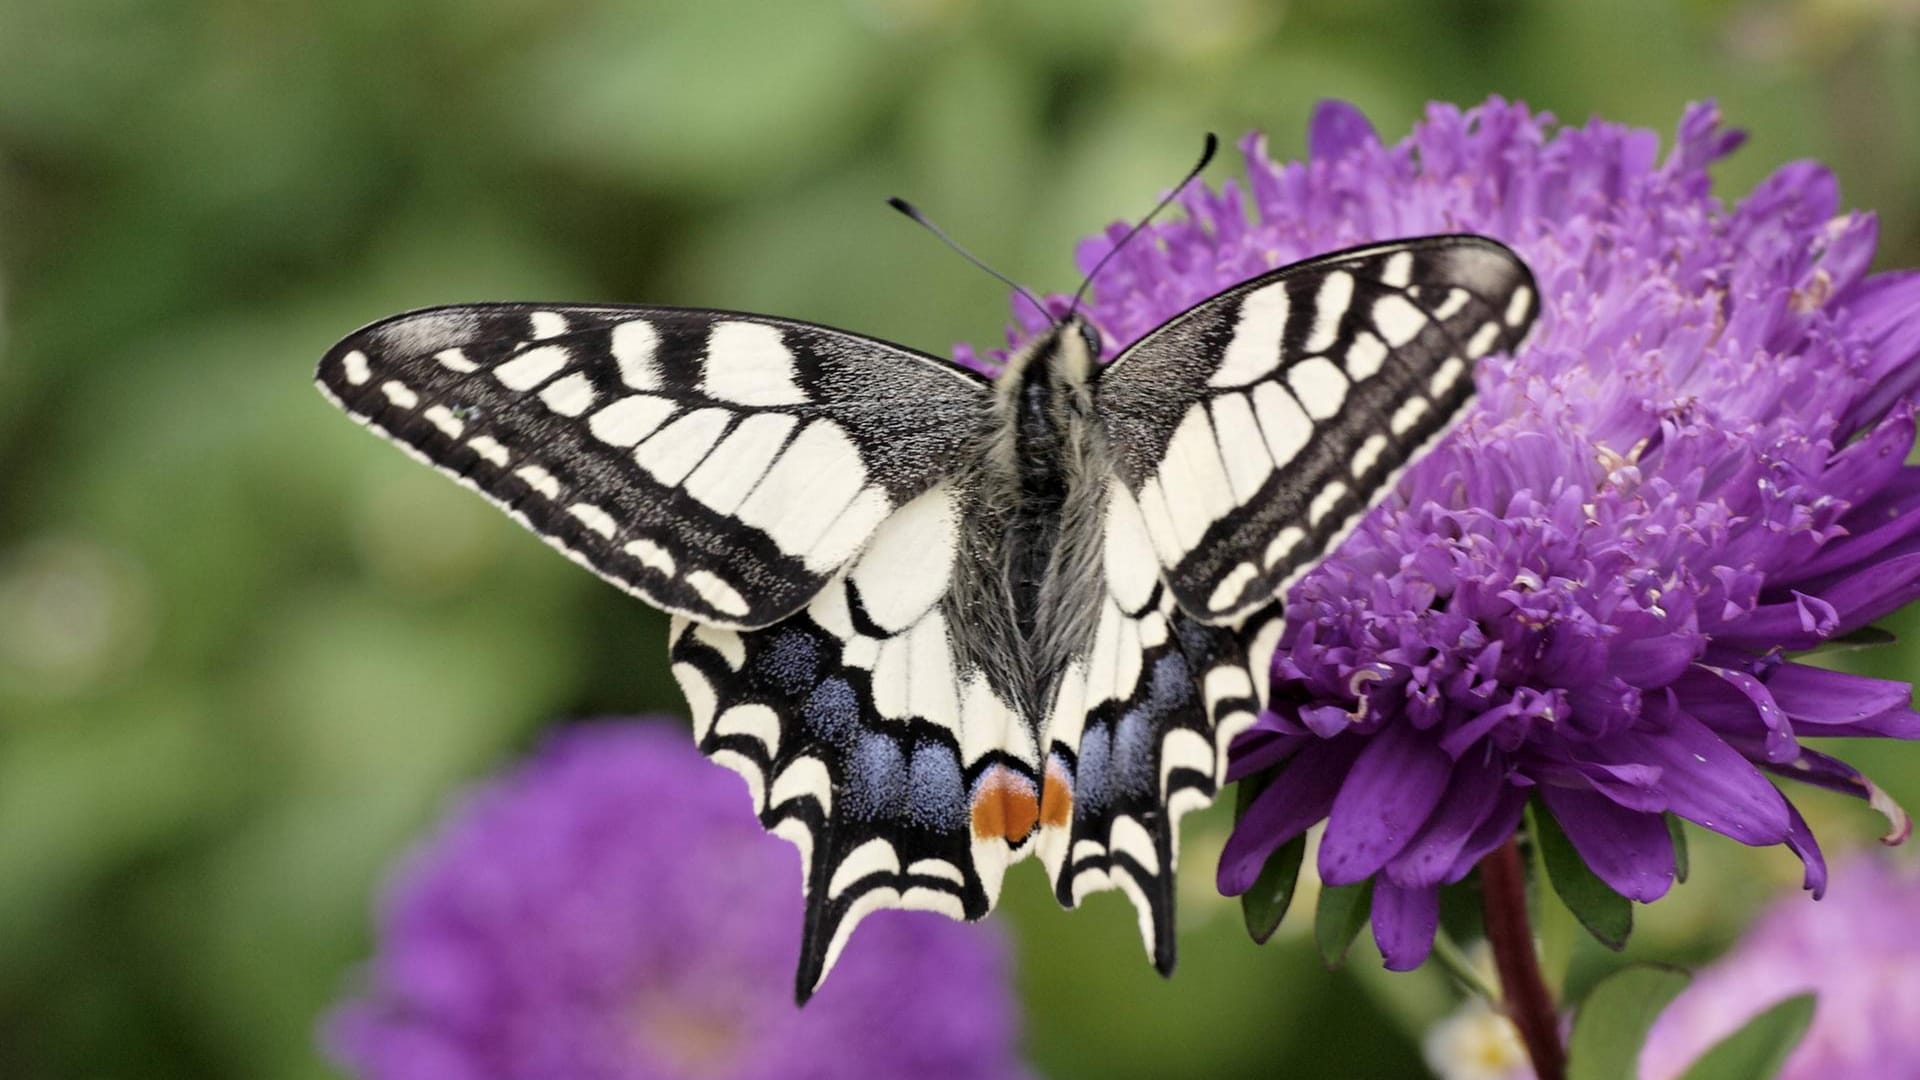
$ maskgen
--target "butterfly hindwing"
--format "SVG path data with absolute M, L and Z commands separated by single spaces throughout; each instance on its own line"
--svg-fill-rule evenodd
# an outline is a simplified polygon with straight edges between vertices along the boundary
M 1110 485 L 1100 572 L 1101 614 L 1092 638 L 1064 671 L 1047 714 L 1044 825 L 1037 846 L 1061 905 L 1074 908 L 1089 893 L 1117 887 L 1135 904 L 1147 953 L 1164 974 L 1174 965 L 1174 891 L 1179 819 L 1187 812 L 1209 806 L 1225 779 L 1226 745 L 1253 722 L 1265 700 L 1266 674 L 1282 624 L 1277 602 L 1256 613 L 1238 629 L 1205 624 L 1183 612 L 1160 576 L 1138 507 L 1121 482 Z
M 880 527 L 862 555 L 794 616 L 770 628 L 739 632 L 675 620 L 672 665 L 693 710 L 700 749 L 745 777 L 764 826 L 798 846 L 806 876 L 807 913 L 796 989 L 803 1000 L 825 978 L 859 920 L 876 909 L 898 907 L 935 910 L 963 920 L 983 917 L 996 901 L 1003 875 L 1038 813 L 1037 736 L 958 646 L 955 620 L 966 616 L 953 599 L 978 554 L 967 527 L 968 494 L 959 482 L 943 482 L 904 507 Z
M 804 605 L 890 514 L 939 479 L 981 418 L 987 389 L 980 379 L 931 357 L 839 331 L 767 317 L 671 308 L 501 304 L 430 309 L 385 320 L 344 339 L 321 360 L 320 388 L 353 416 L 482 494 L 596 574 L 670 612 L 722 625 L 764 627 Z
M 1179 605 L 1207 622 L 1230 624 L 1280 594 L 1390 491 L 1401 470 L 1449 427 L 1473 393 L 1472 364 L 1481 357 L 1519 344 L 1539 306 L 1530 272 L 1508 249 L 1481 236 L 1441 236 L 1356 249 L 1289 266 L 1221 293 L 1152 332 L 1116 359 L 1095 382 L 1095 404 L 1122 476 L 1141 505 L 1153 547 Z

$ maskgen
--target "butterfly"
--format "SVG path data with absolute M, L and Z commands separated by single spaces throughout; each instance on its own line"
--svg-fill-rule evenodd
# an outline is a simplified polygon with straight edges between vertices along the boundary
M 993 907 L 1010 863 L 1037 854 L 1063 906 L 1114 887 L 1132 899 L 1149 956 L 1164 974 L 1174 966 L 1174 877 L 1179 817 L 1211 802 L 1224 779 L 1227 745 L 1264 707 L 1286 590 L 1345 536 L 1472 399 L 1475 360 L 1519 345 L 1539 308 L 1531 273 L 1509 249 L 1483 236 L 1441 235 L 1355 248 L 1277 269 L 1205 299 L 1101 363 L 1097 327 L 1074 312 L 1012 353 L 993 379 L 924 353 L 833 328 L 763 315 L 651 306 L 498 303 L 432 308 L 381 320 L 337 343 L 318 365 L 319 389 L 353 418 L 483 496 L 586 569 L 673 616 L 669 652 L 702 752 L 744 777 L 762 824 L 800 849 L 807 901 L 796 997 L 813 993 L 867 913 L 900 906 L 977 920 Z

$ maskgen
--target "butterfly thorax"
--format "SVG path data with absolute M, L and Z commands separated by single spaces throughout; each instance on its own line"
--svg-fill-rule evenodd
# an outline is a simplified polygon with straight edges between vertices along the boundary
M 1090 378 L 1094 360 L 1077 321 L 1058 327 L 1012 355 L 997 381 L 990 444 L 978 482 L 982 503 L 996 511 L 985 516 L 994 531 L 979 538 L 994 550 L 989 562 L 1000 571 L 1000 581 L 992 583 L 1018 637 L 1017 655 L 986 663 L 1009 700 L 1024 704 L 1028 716 L 1037 716 L 1074 651 L 1083 648 L 1097 619 L 1099 599 L 1100 518 L 1105 492 L 1100 465 L 1107 457 L 1091 420 Z M 993 605 L 986 597 L 974 597 L 974 604 Z

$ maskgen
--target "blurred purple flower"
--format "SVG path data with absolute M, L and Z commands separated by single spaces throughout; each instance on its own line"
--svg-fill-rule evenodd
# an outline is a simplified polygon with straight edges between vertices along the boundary
M 1908 684 L 1840 674 L 1784 658 L 1860 629 L 1920 594 L 1920 469 L 1902 464 L 1916 434 L 1910 396 L 1920 375 L 1920 274 L 1866 274 L 1877 234 L 1872 214 L 1838 214 L 1835 179 L 1817 163 L 1788 164 L 1732 209 L 1713 198 L 1707 167 L 1742 142 L 1710 105 L 1688 108 L 1664 161 L 1655 134 L 1597 121 L 1572 129 L 1497 98 L 1466 112 L 1436 104 L 1408 139 L 1389 146 L 1351 105 L 1324 103 L 1311 124 L 1309 161 L 1276 165 L 1257 134 L 1242 143 L 1251 184 L 1186 191 L 1187 220 L 1158 225 L 1112 260 L 1089 308 L 1114 351 L 1202 297 L 1281 264 L 1363 242 L 1437 232 L 1484 232 L 1526 257 L 1543 291 L 1544 314 L 1523 350 L 1479 364 L 1480 402 L 1455 435 L 1406 474 L 1398 491 L 1290 595 L 1268 713 L 1233 746 L 1232 778 L 1277 773 L 1236 828 L 1218 868 L 1223 892 L 1245 891 L 1270 853 L 1324 818 L 1318 872 L 1334 886 L 1374 879 L 1372 927 L 1390 968 L 1416 967 L 1432 945 L 1440 887 L 1459 880 L 1515 831 L 1528 796 L 1537 792 L 1591 868 L 1620 894 L 1645 902 L 1665 894 L 1675 873 L 1666 812 L 1752 845 L 1786 844 L 1806 862 L 1806 886 L 1819 896 L 1827 873 L 1812 834 L 1769 772 L 1871 799 L 1905 836 L 1905 816 L 1855 769 L 1800 742 L 1808 736 L 1920 737 Z M 1077 253 L 1088 266 L 1124 231 L 1118 225 Z
M 557 736 L 529 763 L 476 793 L 400 874 L 381 913 L 379 950 L 364 995 L 332 1015 L 324 1039 L 334 1058 L 368 1080 L 636 1080 L 671 1077 L 792 1078 L 882 1075 L 939 1078 L 999 1078 L 1024 1074 L 1015 1054 L 1017 1016 L 1003 948 L 993 931 L 924 913 L 888 912 L 874 916 L 827 986 L 802 1011 L 790 998 L 801 896 L 792 850 L 758 826 L 738 781 L 704 761 L 679 729 L 665 723 L 580 725 Z
M 1641 1080 L 1672 1080 L 1714 1045 L 1766 1009 L 1791 996 L 1812 991 L 1817 994 L 1813 1024 L 1779 1076 L 1781 1080 L 1809 1080 L 1842 1077 L 1903 1077 L 1920 1075 L 1920 940 L 1911 931 L 1920 914 L 1920 878 L 1872 858 L 1857 858 L 1838 868 L 1833 895 L 1821 911 L 1783 900 L 1764 915 L 1726 957 L 1702 971 L 1657 1020 L 1639 1059 Z

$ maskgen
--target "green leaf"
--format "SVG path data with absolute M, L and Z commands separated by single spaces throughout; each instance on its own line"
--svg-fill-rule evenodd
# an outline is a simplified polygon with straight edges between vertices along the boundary
M 1277 929 L 1287 913 L 1296 890 L 1299 871 L 1304 860 L 1306 838 L 1304 834 L 1277 849 L 1269 856 L 1252 886 L 1240 897 L 1246 928 L 1255 942 L 1263 945 Z M 1274 778 L 1272 771 L 1244 778 L 1236 784 L 1236 805 L 1234 817 L 1236 825 L 1243 819 L 1253 803 Z
M 1588 868 L 1551 814 L 1543 807 L 1536 806 L 1532 818 L 1536 839 L 1552 888 L 1578 920 L 1602 944 L 1617 952 L 1624 947 L 1632 930 L 1632 903 L 1613 890 Z
M 1666 819 L 1674 851 L 1676 883 L 1683 884 L 1687 881 L 1690 865 L 1687 838 L 1682 820 L 1676 815 L 1668 813 Z
M 1367 923 L 1370 913 L 1373 882 L 1371 878 L 1355 885 L 1321 888 L 1316 913 L 1315 938 L 1324 961 L 1330 970 L 1336 970 L 1343 966 L 1350 946 L 1362 927 Z
M 1529 900 L 1535 935 L 1539 943 L 1539 955 L 1543 978 L 1556 994 L 1564 989 L 1580 927 L 1577 920 L 1549 883 L 1541 846 L 1536 837 L 1535 818 L 1544 814 L 1545 810 L 1536 803 L 1526 808 L 1526 825 L 1521 838 L 1526 853 Z
M 1460 881 L 1442 888 L 1440 892 L 1440 931 L 1452 937 L 1454 941 L 1464 946 L 1484 938 L 1484 917 L 1478 869 L 1476 868 Z
M 1278 849 L 1267 859 L 1253 885 L 1240 899 L 1247 930 L 1256 943 L 1264 944 L 1275 932 L 1287 913 L 1294 895 L 1306 848 L 1306 837 L 1301 835 Z
M 1609 975 L 1595 986 L 1578 1009 L 1568 1050 L 1568 1080 L 1636 1080 L 1638 1056 L 1647 1034 L 1662 1009 L 1686 986 L 1690 978 L 1682 971 L 1648 965 L 1634 965 Z
M 1804 1036 L 1815 1013 L 1815 995 L 1803 994 L 1782 1001 L 1760 1014 L 1708 1051 L 1684 1075 L 1681 1080 L 1770 1080 L 1777 1075 L 1788 1057 Z

